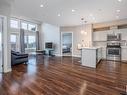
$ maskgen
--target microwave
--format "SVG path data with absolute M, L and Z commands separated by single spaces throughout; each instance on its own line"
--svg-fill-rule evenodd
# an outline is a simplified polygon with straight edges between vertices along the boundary
M 107 41 L 120 41 L 121 39 L 121 34 L 108 34 L 107 37 Z

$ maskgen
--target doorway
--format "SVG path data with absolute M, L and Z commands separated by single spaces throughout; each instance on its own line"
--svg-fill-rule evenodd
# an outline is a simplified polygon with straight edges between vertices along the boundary
M 2 44 L 2 39 L 3 27 L 3 20 L 0 16 L 0 73 L 4 72 L 3 71 L 3 50 L 2 46 L 3 42 Z
M 61 32 L 61 55 L 64 56 L 73 56 L 73 32 Z

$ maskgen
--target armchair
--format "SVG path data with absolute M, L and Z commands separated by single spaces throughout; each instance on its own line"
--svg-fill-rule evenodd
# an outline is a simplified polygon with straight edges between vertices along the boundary
M 11 51 L 11 65 L 16 65 L 17 64 L 24 63 L 28 62 L 28 54 L 18 53 L 20 52 Z

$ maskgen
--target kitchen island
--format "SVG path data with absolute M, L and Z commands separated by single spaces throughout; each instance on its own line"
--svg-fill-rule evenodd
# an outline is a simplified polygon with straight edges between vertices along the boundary
M 81 63 L 83 66 L 95 68 L 97 67 L 97 65 L 102 58 L 102 48 L 100 47 L 85 47 L 81 49 L 81 54 L 82 52 L 81 57 Z

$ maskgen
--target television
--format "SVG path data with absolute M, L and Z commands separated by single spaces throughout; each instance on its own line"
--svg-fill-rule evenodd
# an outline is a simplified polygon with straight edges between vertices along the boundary
M 45 43 L 45 48 L 48 49 L 52 49 L 53 47 L 53 43 L 52 42 L 49 42 Z

